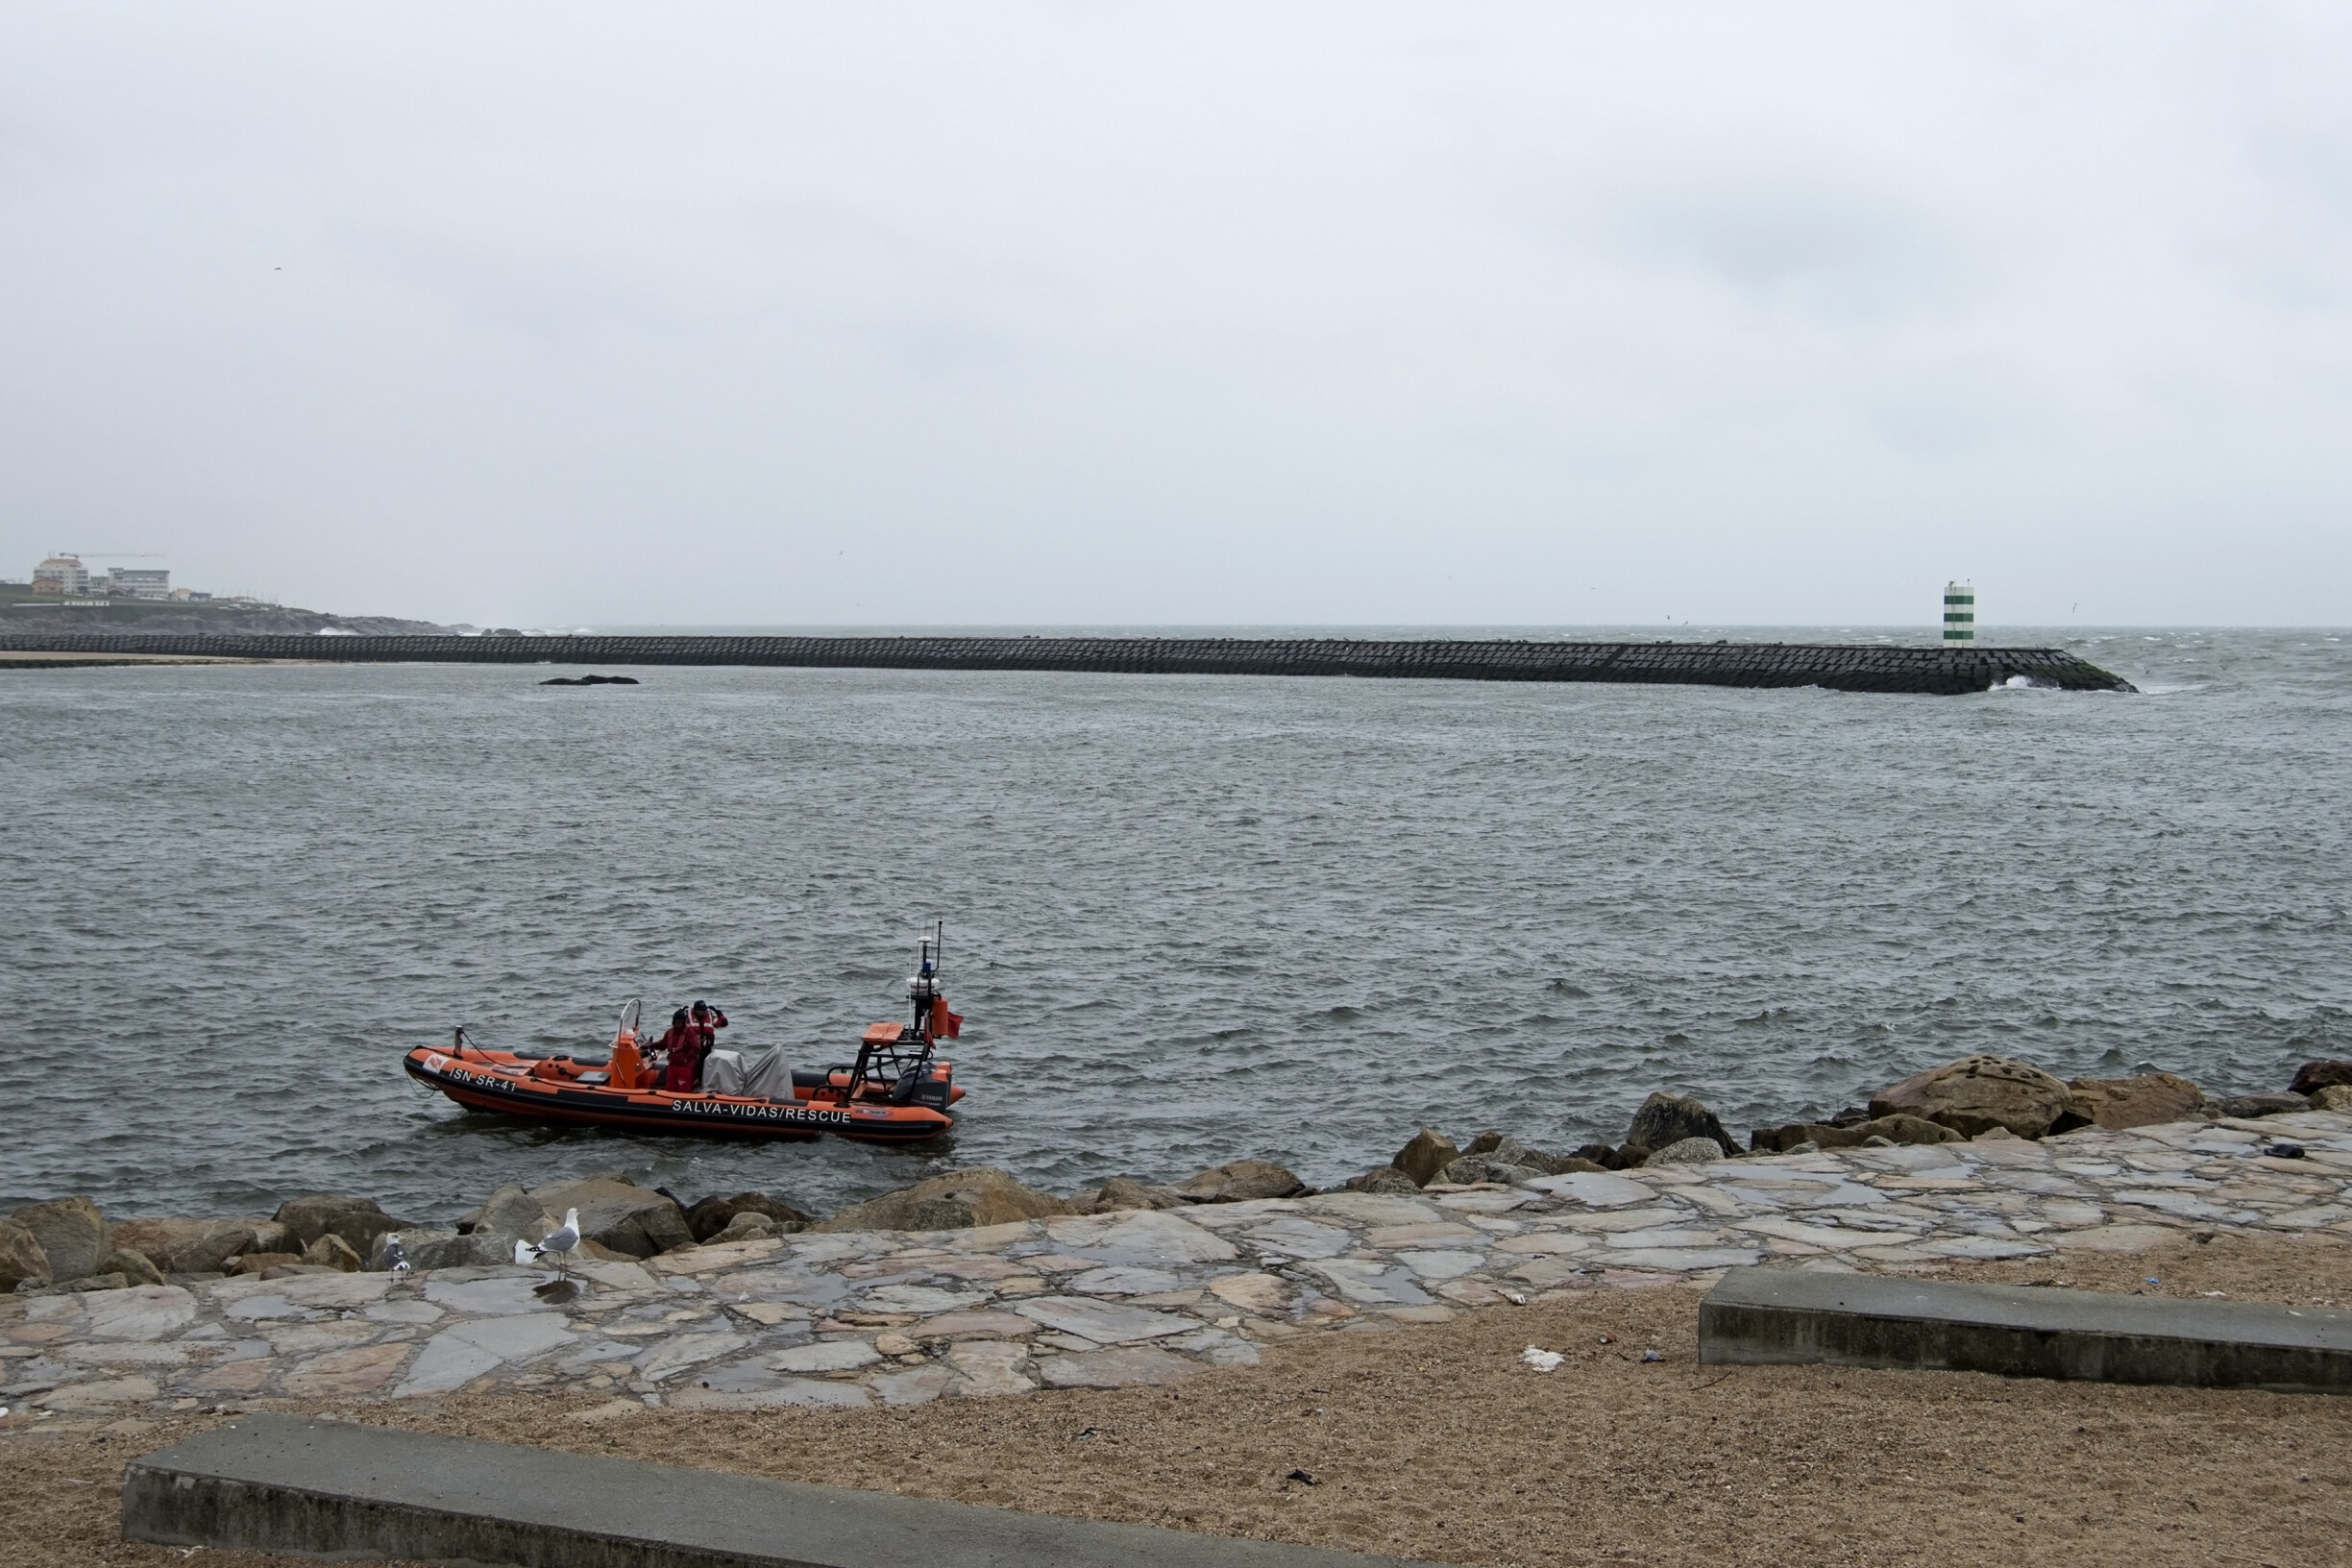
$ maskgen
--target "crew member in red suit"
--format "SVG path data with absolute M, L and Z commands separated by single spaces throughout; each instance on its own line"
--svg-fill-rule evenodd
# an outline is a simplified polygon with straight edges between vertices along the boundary
M 666 1053 L 667 1065 L 662 1088 L 672 1092 L 689 1092 L 698 1089 L 702 1057 L 706 1048 L 703 1032 L 690 1021 L 687 1010 L 679 1009 L 674 1013 L 669 1029 L 658 1043 Z
M 728 1026 L 728 1021 L 722 1010 L 698 999 L 692 1004 L 692 1025 L 697 1029 L 705 1055 L 715 1047 L 715 1031 Z

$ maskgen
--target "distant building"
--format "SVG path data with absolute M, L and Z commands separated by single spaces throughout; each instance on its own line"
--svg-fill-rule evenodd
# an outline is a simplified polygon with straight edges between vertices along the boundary
M 209 592 L 198 591 L 184 587 L 171 588 L 169 596 L 173 600 L 186 602 L 210 602 L 213 597 Z
M 115 568 L 106 580 L 106 591 L 112 594 L 146 600 L 167 600 L 172 597 L 168 570 Z
M 55 555 L 40 562 L 35 569 L 32 586 L 34 592 L 78 597 L 89 591 L 89 575 L 80 558 L 72 555 Z

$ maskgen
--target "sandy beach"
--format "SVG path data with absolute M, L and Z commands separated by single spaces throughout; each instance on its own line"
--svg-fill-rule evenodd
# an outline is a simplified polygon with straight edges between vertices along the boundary
M 2339 1461 L 2352 1436 L 2352 1402 L 2315 1396 L 2048 1383 L 1973 1375 L 1813 1368 L 1702 1368 L 1696 1360 L 1696 1286 L 1665 1284 L 1479 1311 L 1451 1323 L 1320 1335 L 1270 1347 L 1258 1367 L 1207 1374 L 1172 1387 L 1045 1391 L 1018 1399 L 943 1400 L 910 1409 L 602 1412 L 592 1400 L 511 1392 L 396 1405 L 271 1401 L 268 1408 L 634 1458 L 895 1490 L 980 1504 L 1475 1564 L 2013 1563 L 2061 1554 L 2077 1565 L 2341 1562 L 2352 1531 L 2352 1486 Z M 10 1418 L 0 1429 L 0 1512 L 12 1521 L 0 1562 L 74 1567 L 185 1561 L 180 1551 L 120 1542 L 116 1527 L 120 1469 L 129 1459 L 233 1415 Z M 1951 1279 L 2334 1306 L 2352 1300 L 2352 1244 L 2334 1237 L 2223 1236 L 2139 1253 L 1953 1265 Z M 1529 1343 L 1567 1354 L 1556 1373 L 1534 1374 L 1517 1360 Z M 294 1560 L 206 1554 L 223 1565 Z

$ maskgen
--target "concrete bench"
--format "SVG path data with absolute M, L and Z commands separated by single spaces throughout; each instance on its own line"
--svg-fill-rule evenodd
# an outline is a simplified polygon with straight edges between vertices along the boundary
M 122 1507 L 125 1537 L 184 1547 L 520 1565 L 526 1568 L 1408 1568 L 1396 1559 L 1035 1514 L 335 1423 L 250 1414 L 233 1423 L 135 1461 L 126 1472 Z
M 1700 1357 L 1705 1365 L 1829 1363 L 1861 1366 L 1972 1371 L 2060 1379 L 2340 1393 L 2352 1392 L 2352 1312 L 2213 1300 L 2129 1295 L 1754 1267 L 1730 1271 L 1711 1288 L 1700 1307 Z

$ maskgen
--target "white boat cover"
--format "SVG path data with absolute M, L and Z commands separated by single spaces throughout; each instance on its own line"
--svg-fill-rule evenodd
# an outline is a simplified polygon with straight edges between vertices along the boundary
M 707 1092 L 788 1101 L 793 1098 L 792 1068 L 779 1045 L 747 1061 L 741 1052 L 721 1048 L 708 1053 L 703 1064 L 702 1086 Z

